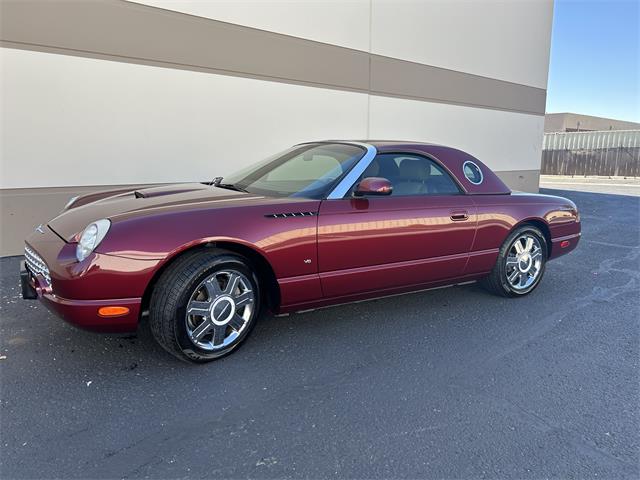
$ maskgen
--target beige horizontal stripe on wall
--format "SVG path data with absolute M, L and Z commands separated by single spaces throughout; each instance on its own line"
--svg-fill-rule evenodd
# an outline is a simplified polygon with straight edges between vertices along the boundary
M 366 52 L 200 17 L 117 0 L 29 0 L 3 0 L 1 4 L 0 23 L 1 46 L 6 47 L 104 59 L 109 60 L 248 77 L 274 81 L 361 92 L 379 95 L 472 106 L 540 115 L 544 114 L 546 93 L 543 89 L 372 54 Z
M 0 230 L 0 256 L 21 255 L 24 247 L 24 238 L 39 224 L 46 223 L 57 215 L 72 196 L 127 187 L 123 185 L 101 186 L 71 186 L 67 187 L 0 189 L 0 219 L 2 226 Z M 519 171 L 499 171 L 495 173 L 513 190 L 537 192 L 539 179 L 539 170 L 521 170 Z M 130 185 L 131 189 L 152 186 L 157 184 L 145 185 Z

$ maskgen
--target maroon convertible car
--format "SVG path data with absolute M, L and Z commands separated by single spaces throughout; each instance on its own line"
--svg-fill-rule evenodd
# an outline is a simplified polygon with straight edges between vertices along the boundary
M 179 358 L 202 363 L 228 354 L 246 338 L 263 309 L 282 313 L 478 280 L 492 292 L 509 298 L 528 294 L 540 283 L 547 261 L 574 250 L 580 238 L 581 226 L 576 204 L 562 197 L 511 192 L 493 172 L 471 155 L 449 147 L 420 143 L 384 141 L 326 141 L 301 144 L 231 176 L 209 182 L 101 192 L 71 199 L 61 214 L 26 238 L 24 266 L 21 273 L 23 298 L 39 299 L 68 322 L 90 330 L 109 332 L 132 332 L 147 315 L 153 335 L 165 349 Z

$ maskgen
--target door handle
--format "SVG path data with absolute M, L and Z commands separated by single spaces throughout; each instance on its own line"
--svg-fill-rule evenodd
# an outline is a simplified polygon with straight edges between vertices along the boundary
M 465 221 L 469 218 L 468 213 L 467 211 L 454 211 L 453 213 L 452 211 L 450 217 L 452 221 Z

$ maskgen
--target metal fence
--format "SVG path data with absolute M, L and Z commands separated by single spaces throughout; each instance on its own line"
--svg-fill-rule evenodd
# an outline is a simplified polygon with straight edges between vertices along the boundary
M 621 130 L 619 131 L 605 131 L 548 133 L 544 134 L 542 157 L 541 174 L 554 175 L 589 176 L 611 176 L 640 177 L 640 130 Z

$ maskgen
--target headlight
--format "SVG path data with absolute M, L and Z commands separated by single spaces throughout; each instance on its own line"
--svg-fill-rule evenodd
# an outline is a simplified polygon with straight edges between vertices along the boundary
M 65 205 L 62 211 L 65 211 L 71 207 L 79 197 L 80 196 L 74 196 L 69 199 L 69 200 Z
M 78 261 L 81 261 L 88 257 L 104 238 L 110 228 L 111 222 L 107 219 L 102 219 L 88 225 L 80 236 L 76 250 L 76 257 Z

